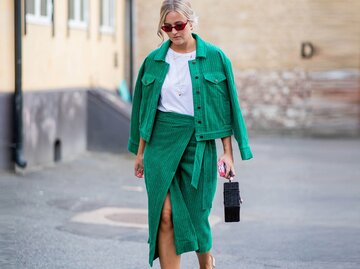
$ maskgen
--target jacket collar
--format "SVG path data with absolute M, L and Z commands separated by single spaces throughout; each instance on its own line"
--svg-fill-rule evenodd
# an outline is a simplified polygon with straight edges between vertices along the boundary
M 206 45 L 204 40 L 200 38 L 197 34 L 192 33 L 192 36 L 195 38 L 196 42 L 196 58 L 202 57 L 206 58 Z M 166 55 L 169 48 L 171 44 L 171 41 L 169 40 L 165 41 L 158 50 L 154 58 L 154 60 L 159 61 L 163 61 L 165 62 Z

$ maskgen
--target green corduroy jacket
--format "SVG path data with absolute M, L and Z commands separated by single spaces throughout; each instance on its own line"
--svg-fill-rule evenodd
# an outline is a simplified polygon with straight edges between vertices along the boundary
M 238 143 L 242 159 L 245 160 L 252 158 L 252 153 L 248 141 L 246 126 L 241 112 L 231 64 L 230 60 L 227 57 L 220 49 L 211 44 L 204 41 L 198 35 L 192 34 L 196 40 L 196 59 L 189 62 L 189 67 L 193 89 L 193 97 L 195 128 L 195 134 L 197 141 L 201 141 L 227 137 L 233 134 Z M 142 137 L 146 142 L 150 141 L 159 99 L 164 81 L 170 65 L 164 60 L 171 42 L 168 40 L 160 47 L 149 54 L 144 61 L 139 72 L 134 92 L 130 128 L 130 136 L 128 144 L 128 148 L 130 152 L 137 154 L 140 137 Z

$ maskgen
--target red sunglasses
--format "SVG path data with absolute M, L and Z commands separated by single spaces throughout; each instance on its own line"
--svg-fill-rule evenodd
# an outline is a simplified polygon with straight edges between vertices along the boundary
M 164 25 L 160 28 L 164 31 L 167 32 L 172 32 L 172 30 L 174 27 L 176 31 L 180 31 L 184 29 L 186 26 L 188 22 L 188 21 L 185 23 L 183 23 L 183 22 L 175 24 L 175 26 L 170 25 L 170 24 Z

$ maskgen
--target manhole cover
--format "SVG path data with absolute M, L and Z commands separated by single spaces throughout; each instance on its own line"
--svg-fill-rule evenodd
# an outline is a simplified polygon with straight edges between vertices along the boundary
M 106 207 L 95 210 L 78 214 L 73 217 L 70 221 L 76 222 L 92 224 L 110 225 L 115 226 L 134 228 L 140 228 L 147 229 L 147 210 L 143 209 L 119 208 L 110 207 Z
M 147 210 L 143 209 L 120 208 L 110 207 L 106 207 L 95 210 L 78 214 L 74 216 L 71 220 L 73 222 L 90 224 L 107 225 L 123 227 L 133 228 L 148 229 L 147 220 L 148 214 Z M 209 218 L 210 224 L 212 226 L 216 225 L 217 223 L 221 222 L 221 218 L 212 214 Z
M 107 214 L 106 218 L 112 221 L 123 223 L 134 223 L 147 225 L 147 214 L 135 212 L 129 212 L 127 213 L 119 213 L 108 215 Z

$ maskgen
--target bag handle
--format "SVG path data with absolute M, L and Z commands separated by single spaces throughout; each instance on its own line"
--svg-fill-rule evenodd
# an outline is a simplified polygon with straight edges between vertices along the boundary
M 234 182 L 234 178 L 235 176 L 231 170 L 230 173 L 230 178 L 228 179 L 229 181 L 230 184 L 233 180 Z M 240 195 L 240 204 L 244 203 L 243 202 L 243 200 Z

